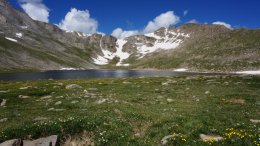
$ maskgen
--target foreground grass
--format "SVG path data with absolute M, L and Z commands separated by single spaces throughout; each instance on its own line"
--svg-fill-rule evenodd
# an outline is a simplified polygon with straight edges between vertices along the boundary
M 0 108 L 0 120 L 5 119 L 0 124 L 0 142 L 8 139 L 17 138 L 33 139 L 54 134 L 59 134 L 61 144 L 70 135 L 79 135 L 84 132 L 88 136 L 88 140 L 92 141 L 97 145 L 158 145 L 164 136 L 178 134 L 175 138 L 169 139 L 168 145 L 259 145 L 259 123 L 252 123 L 250 119 L 260 120 L 260 77 L 216 76 L 207 77 L 197 76 L 193 77 L 143 78 L 107 79 L 75 80 L 57 81 L 30 81 L 8 82 L 0 82 L 0 101 L 6 100 L 6 104 Z M 199 134 L 214 134 L 224 137 L 224 141 L 214 142 L 204 142 L 200 140 Z M 83 88 L 67 89 L 65 87 L 70 84 L 77 84 Z

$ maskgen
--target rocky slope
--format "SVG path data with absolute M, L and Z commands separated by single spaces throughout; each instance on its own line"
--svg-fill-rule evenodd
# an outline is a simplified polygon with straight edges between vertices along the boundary
M 162 28 L 152 33 L 148 34 L 132 36 L 124 39 L 117 39 L 113 36 L 101 34 L 85 34 L 77 32 L 66 32 L 54 25 L 33 20 L 25 13 L 13 8 L 4 0 L 0 0 L 0 70 L 21 69 L 54 70 L 65 68 L 80 68 L 84 69 L 93 68 L 147 68 L 168 69 L 185 68 L 198 71 L 225 71 L 256 70 L 260 68 L 260 29 L 254 30 L 243 29 L 231 30 L 219 25 L 186 24 L 178 27 Z

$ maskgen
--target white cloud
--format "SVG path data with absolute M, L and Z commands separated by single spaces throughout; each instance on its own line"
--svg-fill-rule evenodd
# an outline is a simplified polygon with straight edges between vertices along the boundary
M 149 33 L 155 31 L 160 28 L 163 27 L 169 27 L 169 26 L 177 24 L 179 21 L 180 23 L 180 18 L 176 15 L 175 15 L 173 11 L 169 11 L 161 14 L 155 18 L 154 19 L 154 20 L 148 22 L 147 26 L 142 30 L 130 30 L 126 31 L 120 28 L 117 28 L 114 30 L 113 31 L 111 35 L 112 35 L 118 38 L 122 38 L 120 39 L 134 35 L 140 34 L 144 34 Z
M 120 39 L 135 35 L 139 33 L 139 31 L 135 30 L 133 30 L 125 31 L 120 28 L 116 28 L 115 31 L 114 29 L 111 35 L 117 38 L 121 38 Z
M 42 0 L 19 0 L 19 2 L 22 8 L 32 19 L 40 21 L 47 22 L 48 24 L 49 20 L 49 9 L 45 6 L 47 5 L 43 4 Z
M 90 14 L 88 10 L 77 10 L 76 8 L 72 8 L 66 15 L 64 19 L 58 24 L 60 28 L 61 28 L 68 31 L 77 31 L 85 33 L 91 33 L 91 34 L 96 32 L 98 27 L 98 22 L 94 19 L 90 17 Z
M 169 27 L 170 25 L 174 25 L 178 23 L 179 21 L 180 23 L 180 18 L 176 15 L 175 15 L 173 11 L 169 11 L 165 13 L 163 13 L 155 18 L 154 20 L 149 22 L 143 31 L 145 33 L 149 33 L 154 31 L 162 27 Z
M 217 25 L 222 25 L 228 28 L 229 29 L 233 29 L 231 25 L 227 23 L 220 21 L 215 21 L 217 22 L 213 22 L 212 24 Z
M 186 16 L 187 15 L 189 11 L 187 10 L 186 9 L 183 13 L 183 16 Z
M 193 23 L 198 24 L 199 22 L 195 19 L 190 20 L 188 23 Z

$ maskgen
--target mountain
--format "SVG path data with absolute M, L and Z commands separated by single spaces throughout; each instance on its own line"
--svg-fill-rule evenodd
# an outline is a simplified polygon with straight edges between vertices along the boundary
M 186 68 L 192 71 L 225 72 L 245 70 L 256 70 L 260 68 L 260 29 L 251 30 L 247 29 L 238 29 L 232 30 L 220 25 L 194 24 L 190 23 L 177 27 L 162 28 L 152 33 L 141 35 L 131 36 L 124 39 L 118 39 L 110 35 L 100 34 L 85 34 L 78 32 L 67 32 L 54 25 L 38 21 L 33 20 L 25 13 L 19 10 L 13 8 L 4 0 L 0 0 L 0 68 L 2 71 L 9 70 L 29 69 L 36 70 L 58 70 L 64 68 L 78 68 L 87 69 L 92 68 L 96 69 L 101 68 L 115 68 L 142 69 L 146 68 L 163 69 L 169 69 Z

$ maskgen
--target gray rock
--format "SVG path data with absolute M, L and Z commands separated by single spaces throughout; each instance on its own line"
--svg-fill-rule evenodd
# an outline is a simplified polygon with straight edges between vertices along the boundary
M 93 91 L 97 91 L 99 89 L 95 88 L 90 88 L 87 90 Z
M 35 120 L 33 121 L 41 121 L 48 120 L 48 118 L 44 117 L 37 117 L 33 119 Z
M 18 98 L 24 99 L 31 98 L 29 96 L 21 95 L 19 95 Z
M 48 95 L 46 96 L 41 97 L 42 100 L 47 99 L 49 99 L 53 96 Z
M 62 96 L 56 96 L 58 97 L 54 97 L 57 99 L 65 98 Z
M 73 104 L 80 102 L 76 100 L 75 100 L 70 102 Z
M 31 86 L 27 86 L 25 87 L 21 87 L 18 89 L 22 90 L 25 90 L 33 87 Z
M 11 91 L 8 90 L 6 91 L 0 91 L 0 93 L 7 93 Z
M 205 94 L 210 94 L 210 91 L 206 91 Z
M 4 119 L 0 119 L 0 123 L 5 122 L 9 119 L 7 118 L 2 118 Z
M 1 101 L 0 106 L 3 107 L 6 105 L 6 99 L 0 99 L 0 103 Z
M 9 140 L 4 142 L 0 144 L 0 146 L 22 146 L 22 140 L 20 139 L 11 139 L 13 140 Z
M 59 101 L 55 103 L 55 105 L 59 105 L 63 103 L 60 101 Z
M 168 98 L 167 101 L 169 103 L 173 102 L 175 100 Z
M 75 84 L 72 84 L 68 85 L 64 88 L 69 89 L 77 89 L 82 88 L 82 86 Z
M 56 135 L 52 135 L 52 136 L 41 138 L 31 141 L 27 140 L 24 140 L 23 143 L 24 146 L 55 146 L 57 141 L 58 136 Z

